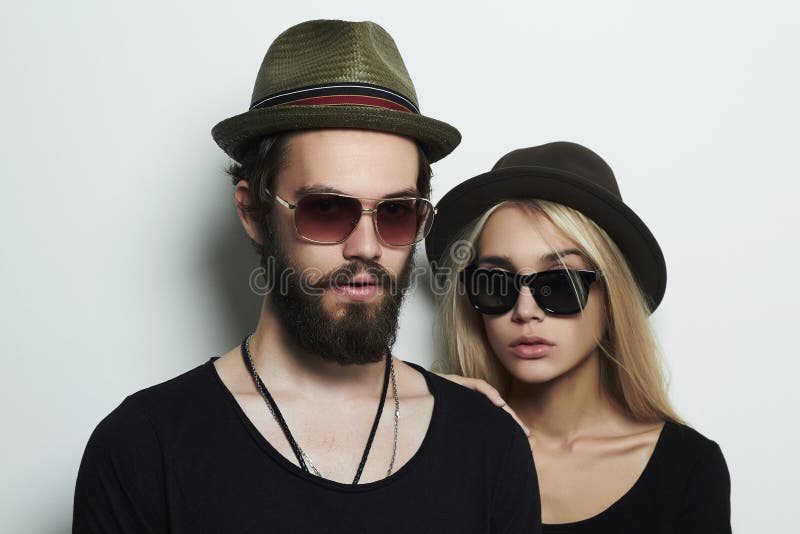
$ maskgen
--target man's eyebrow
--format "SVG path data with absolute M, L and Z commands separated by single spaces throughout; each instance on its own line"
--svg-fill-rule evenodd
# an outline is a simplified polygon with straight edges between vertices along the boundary
M 476 261 L 476 263 L 486 263 L 510 270 L 517 271 L 513 263 L 509 257 L 505 255 L 489 255 L 479 257 Z M 541 256 L 540 261 L 543 263 L 550 263 L 558 261 L 560 257 L 572 255 L 577 255 L 583 258 L 585 256 L 577 249 L 566 249 Z
M 331 193 L 352 196 L 357 196 L 330 186 L 316 185 L 307 185 L 295 189 L 294 193 L 296 198 L 310 194 L 317 193 Z M 416 188 L 406 188 L 384 195 L 380 198 L 414 197 L 420 196 Z

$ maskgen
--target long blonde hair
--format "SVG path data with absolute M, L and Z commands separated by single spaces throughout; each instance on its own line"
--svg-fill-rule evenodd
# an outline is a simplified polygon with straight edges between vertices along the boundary
M 652 422 L 662 420 L 681 421 L 669 402 L 660 349 L 649 320 L 649 305 L 624 256 L 610 236 L 593 221 L 575 209 L 553 202 L 535 199 L 501 201 L 467 225 L 451 243 L 443 257 L 438 259 L 437 271 L 446 275 L 443 293 L 437 296 L 434 335 L 439 352 L 444 358 L 434 365 L 442 371 L 485 380 L 505 395 L 508 391 L 512 377 L 495 356 L 486 336 L 480 313 L 473 309 L 458 283 L 458 272 L 472 261 L 482 231 L 491 214 L 502 207 L 511 206 L 523 209 L 533 217 L 542 217 L 549 221 L 567 238 L 573 241 L 592 266 L 603 274 L 601 278 L 607 329 L 604 337 L 597 340 L 601 355 L 600 362 L 601 383 L 606 393 L 627 415 L 637 421 Z

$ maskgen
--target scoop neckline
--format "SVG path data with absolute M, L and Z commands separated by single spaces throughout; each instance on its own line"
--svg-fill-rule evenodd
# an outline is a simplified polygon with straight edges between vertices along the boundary
M 607 507 L 593 516 L 580 520 L 564 523 L 542 523 L 543 531 L 549 532 L 553 534 L 559 534 L 562 530 L 592 526 L 594 523 L 603 519 L 608 515 L 612 513 L 633 495 L 644 482 L 645 479 L 651 477 L 650 472 L 654 469 L 654 465 L 657 458 L 661 456 L 667 430 L 673 423 L 667 419 L 661 429 L 653 450 L 644 468 L 633 484 L 622 496 Z
M 373 490 L 390 484 L 404 476 L 414 468 L 429 451 L 434 432 L 439 430 L 442 407 L 442 399 L 427 371 L 415 363 L 399 360 L 420 372 L 423 376 L 434 401 L 431 418 L 421 444 L 409 460 L 390 475 L 381 479 L 361 484 L 344 483 L 320 477 L 307 472 L 284 457 L 258 430 L 241 407 L 231 392 L 222 380 L 213 362 L 220 356 L 213 356 L 205 364 L 225 397 L 247 431 L 255 442 L 269 457 L 290 474 L 305 480 L 311 483 L 331 490 L 347 492 L 361 492 Z

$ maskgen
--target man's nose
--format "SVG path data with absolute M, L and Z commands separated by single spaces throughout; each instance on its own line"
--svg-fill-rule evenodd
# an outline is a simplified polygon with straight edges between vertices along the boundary
M 374 222 L 375 212 L 363 211 L 356 227 L 344 242 L 343 254 L 345 258 L 350 259 L 359 258 L 363 260 L 376 260 L 381 257 L 382 251 L 382 245 L 376 230 Z

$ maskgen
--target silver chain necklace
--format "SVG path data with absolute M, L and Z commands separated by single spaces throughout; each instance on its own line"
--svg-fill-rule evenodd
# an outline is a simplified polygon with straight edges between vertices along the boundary
M 392 356 L 388 354 L 391 381 L 393 392 L 395 406 L 394 415 L 394 424 L 393 447 L 391 460 L 387 472 L 387 477 L 391 475 L 395 461 L 398 441 L 399 415 L 400 417 L 399 399 Z M 267 398 L 263 383 L 260 377 L 256 371 L 254 363 L 250 354 L 249 345 L 252 334 L 247 336 L 245 343 L 246 351 L 245 351 L 252 374 L 255 378 L 255 382 L 258 390 L 262 397 Z M 297 448 L 304 461 L 314 473 L 317 477 L 323 477 L 310 458 L 300 446 L 295 442 Z M 270 402 L 266 402 L 268 409 L 275 420 L 280 426 L 281 424 Z

